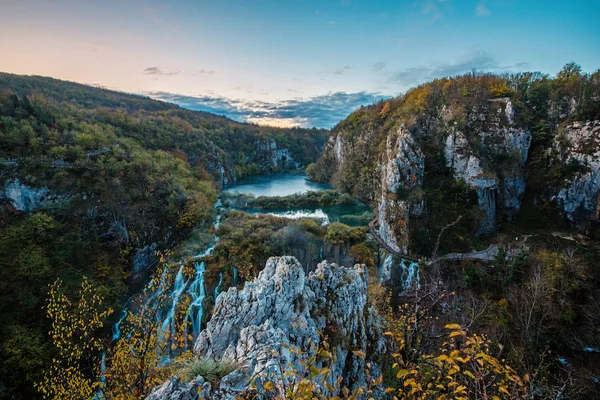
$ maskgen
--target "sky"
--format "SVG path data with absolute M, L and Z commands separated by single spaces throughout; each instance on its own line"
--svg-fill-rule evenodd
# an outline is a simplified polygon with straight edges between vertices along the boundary
M 474 70 L 488 72 L 539 71 L 553 75 L 567 62 L 576 61 L 589 73 L 600 68 L 600 0 L 395 0 L 319 0 L 0 0 L 0 71 L 21 74 L 41 75 L 150 96 L 189 108 L 222 114 L 237 120 L 281 126 L 331 127 L 357 108 L 403 92 L 412 87 L 438 77 L 457 75 Z

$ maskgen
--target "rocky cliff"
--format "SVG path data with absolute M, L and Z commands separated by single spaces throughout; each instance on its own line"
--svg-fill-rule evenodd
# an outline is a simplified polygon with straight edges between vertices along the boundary
M 414 89 L 403 96 L 357 110 L 332 130 L 322 156 L 314 168 L 316 179 L 332 181 L 337 187 L 371 204 L 378 212 L 377 227 L 379 235 L 394 251 L 429 256 L 442 229 L 460 216 L 464 217 L 455 228 L 465 251 L 470 251 L 477 238 L 494 234 L 499 223 L 512 220 L 518 215 L 525 197 L 535 206 L 552 202 L 554 206 L 543 206 L 545 210 L 558 209 L 559 213 L 546 211 L 545 218 L 584 229 L 598 222 L 599 167 L 600 92 L 596 74 L 587 82 L 583 76 L 562 77 L 554 81 L 529 75 L 501 77 L 490 75 L 471 75 L 434 81 Z M 576 97 L 577 90 L 589 97 Z M 533 149 L 535 162 L 530 164 Z
M 598 222 L 600 218 L 600 121 L 589 121 L 585 122 L 575 122 L 564 127 L 554 139 L 551 147 L 547 152 L 552 155 L 549 164 L 550 169 L 556 163 L 566 166 L 573 166 L 573 175 L 566 178 L 560 186 L 556 188 L 552 196 L 557 203 L 559 209 L 568 220 L 582 229 L 591 222 Z
M 187 384 L 175 378 L 155 390 L 148 399 L 188 399 L 190 394 L 201 392 L 209 398 L 233 399 L 253 389 L 262 397 L 266 382 L 273 383 L 275 390 L 292 385 L 301 377 L 307 376 L 309 367 L 327 367 L 331 369 L 331 382 L 337 382 L 339 377 L 342 386 L 351 388 L 365 385 L 367 372 L 372 375 L 380 374 L 375 358 L 383 353 L 384 345 L 380 318 L 367 302 L 367 271 L 364 265 L 346 268 L 324 262 L 320 263 L 315 271 L 306 276 L 303 268 L 294 257 L 273 257 L 268 260 L 264 269 L 255 280 L 246 283 L 243 289 L 231 288 L 217 297 L 213 316 L 196 341 L 194 352 L 196 357 L 217 360 L 233 360 L 242 367 L 210 385 L 199 377 Z M 325 338 L 329 342 L 334 360 L 319 359 L 310 361 Z M 335 395 L 321 382 L 318 389 L 326 395 Z M 367 354 L 366 360 L 360 357 L 358 351 Z

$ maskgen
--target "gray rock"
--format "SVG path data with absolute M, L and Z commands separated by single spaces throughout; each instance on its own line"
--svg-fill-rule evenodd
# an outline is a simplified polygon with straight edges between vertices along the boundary
M 568 220 L 582 229 L 589 220 L 599 221 L 600 215 L 600 121 L 589 121 L 585 123 L 577 122 L 569 125 L 554 139 L 553 148 L 558 155 L 556 162 L 566 163 L 577 162 L 585 170 L 580 172 L 562 187 L 552 198 L 558 202 L 559 208 Z
M 329 366 L 332 371 L 332 382 L 342 376 L 343 383 L 350 387 L 366 385 L 366 362 L 372 363 L 371 374 L 378 375 L 379 368 L 373 359 L 384 352 L 384 341 L 381 329 L 381 319 L 374 310 L 367 305 L 367 273 L 365 265 L 357 265 L 353 268 L 345 268 L 323 261 L 307 278 L 302 267 L 294 257 L 271 257 L 258 277 L 239 290 L 233 287 L 219 295 L 211 319 L 196 341 L 194 352 L 198 357 L 217 359 L 229 358 L 244 366 L 224 377 L 217 388 L 212 389 L 211 398 L 234 399 L 249 390 L 250 383 L 255 385 L 259 396 L 266 381 L 273 382 L 277 388 L 291 384 L 305 374 L 309 358 L 315 355 L 322 338 L 326 335 L 336 362 Z M 158 399 L 156 392 L 171 398 L 184 400 L 188 397 L 170 397 L 176 391 L 187 393 L 171 381 L 154 390 L 152 399 Z M 355 349 L 367 354 L 366 361 L 354 354 Z M 322 394 L 331 395 L 324 385 L 319 385 Z
M 4 197 L 9 200 L 15 209 L 25 212 L 32 212 L 52 204 L 52 200 L 49 196 L 49 191 L 48 187 L 34 188 L 21 183 L 19 179 L 6 182 L 4 190 Z

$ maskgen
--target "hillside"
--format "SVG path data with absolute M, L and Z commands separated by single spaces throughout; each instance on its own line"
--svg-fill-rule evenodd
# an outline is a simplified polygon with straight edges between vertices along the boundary
M 507 362 L 526 375 L 535 398 L 597 398 L 600 392 L 598 384 L 598 342 L 600 226 L 600 71 L 585 75 L 575 63 L 569 63 L 554 78 L 534 72 L 502 75 L 472 74 L 436 80 L 408 91 L 405 95 L 357 110 L 332 130 L 321 158 L 306 170 L 314 180 L 333 182 L 336 188 L 369 203 L 378 213 L 371 230 L 395 253 L 421 259 L 418 277 L 399 257 L 388 255 L 380 266 L 389 276 L 387 284 L 394 294 L 391 299 L 399 305 L 390 328 L 407 349 L 400 359 L 411 359 L 411 352 L 427 351 L 443 333 L 444 323 L 456 322 L 492 341 Z M 407 292 L 397 288 L 408 276 L 415 282 Z M 506 391 L 501 398 L 531 398 Z M 410 378 L 403 384 L 416 387 Z M 469 388 L 469 398 L 476 398 Z
M 323 155 L 316 164 L 306 169 L 313 180 L 333 182 L 337 188 L 369 203 L 379 210 L 378 224 L 381 235 L 393 248 L 419 256 L 431 256 L 439 231 L 459 217 L 464 216 L 442 239 L 439 249 L 447 251 L 468 251 L 484 244 L 482 240 L 494 233 L 499 225 L 517 219 L 522 228 L 556 227 L 575 227 L 591 236 L 598 235 L 598 132 L 600 124 L 600 72 L 583 74 L 577 64 L 568 64 L 554 78 L 537 73 L 522 73 L 502 76 L 478 74 L 436 80 L 413 89 L 401 96 L 356 111 L 332 130 Z
M 119 309 L 127 298 L 137 290 L 158 260 L 156 251 L 165 252 L 187 236 L 194 227 L 210 226 L 219 187 L 246 175 L 297 169 L 314 161 L 326 139 L 326 131 L 311 129 L 280 129 L 240 123 L 216 115 L 188 110 L 148 98 L 35 76 L 21 76 L 1 73 L 0 82 L 0 317 L 4 322 L 0 328 L 0 397 L 16 393 L 29 398 L 35 393 L 33 386 L 53 355 L 46 333 L 50 327 L 42 308 L 49 284 L 59 277 L 68 293 L 73 292 L 84 274 L 97 286 L 111 307 Z

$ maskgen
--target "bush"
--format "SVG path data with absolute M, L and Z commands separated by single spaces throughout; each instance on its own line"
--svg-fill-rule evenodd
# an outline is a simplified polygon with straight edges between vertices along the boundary
M 182 369 L 181 374 L 188 382 L 199 376 L 201 376 L 208 382 L 212 384 L 220 380 L 225 376 L 238 369 L 241 368 L 241 364 L 233 360 L 229 359 L 214 360 L 207 358 L 199 358 L 186 362 Z

